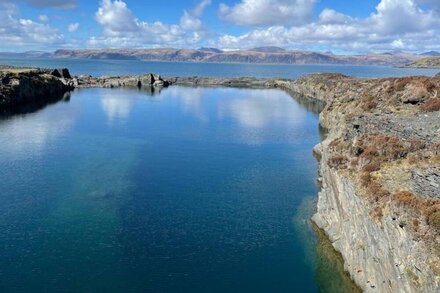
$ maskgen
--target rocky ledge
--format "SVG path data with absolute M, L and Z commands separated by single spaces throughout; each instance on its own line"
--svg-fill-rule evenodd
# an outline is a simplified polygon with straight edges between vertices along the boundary
M 33 69 L 9 67 L 2 66 L 0 69 L 0 111 L 9 111 L 21 106 L 27 106 L 30 104 L 41 104 L 60 99 L 68 92 L 75 87 L 70 83 L 71 77 L 67 69 L 62 69 L 49 70 L 45 69 Z
M 320 181 L 322 185 L 316 214 L 312 220 L 326 232 L 336 249 L 341 252 L 345 262 L 345 267 L 357 284 L 366 292 L 440 292 L 440 96 L 440 77 L 418 77 L 371 79 L 359 79 L 337 74 L 319 74 L 305 77 L 295 81 L 278 82 L 276 86 L 285 88 L 311 98 L 325 101 L 326 105 L 320 116 L 320 124 L 328 130 L 327 138 L 314 149 L 320 160 Z
M 142 75 L 118 76 L 111 76 L 97 77 L 81 75 L 72 79 L 72 82 L 75 87 L 82 88 L 96 87 L 111 88 L 126 87 L 141 88 L 162 87 L 166 87 L 170 85 L 170 83 L 168 80 L 164 80 L 161 76 L 157 74 L 150 73 Z

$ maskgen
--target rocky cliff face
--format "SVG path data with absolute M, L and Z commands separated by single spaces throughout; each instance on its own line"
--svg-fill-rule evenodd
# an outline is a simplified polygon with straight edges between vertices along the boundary
M 321 114 L 321 124 L 329 130 L 328 138 L 314 149 L 320 160 L 320 180 L 322 185 L 316 214 L 313 218 L 314 222 L 325 231 L 335 247 L 343 255 L 346 269 L 359 286 L 366 292 L 440 292 L 440 286 L 440 171 L 440 105 L 439 101 L 440 79 L 423 77 L 367 80 L 351 78 L 343 75 L 325 74 L 306 77 L 294 82 L 280 81 L 277 86 L 291 90 L 312 98 L 325 101 L 327 105 Z

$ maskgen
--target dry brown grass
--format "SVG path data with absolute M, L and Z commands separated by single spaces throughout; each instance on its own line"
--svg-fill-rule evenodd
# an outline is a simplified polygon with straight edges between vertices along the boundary
M 423 111 L 428 112 L 439 111 L 440 109 L 440 98 L 431 98 L 423 104 L 420 108 Z
M 393 199 L 395 203 L 399 206 L 409 209 L 415 214 L 420 215 L 425 218 L 427 225 L 433 229 L 438 233 L 440 232 L 440 200 L 434 199 L 422 198 L 408 191 L 400 191 L 393 194 Z M 413 224 L 416 228 L 420 223 L 418 219 L 414 218 L 413 220 Z
M 399 159 L 404 158 L 410 153 L 421 149 L 425 147 L 424 142 L 413 140 L 403 140 L 395 136 L 390 136 L 379 134 L 373 134 L 371 135 L 364 135 L 358 139 L 357 143 L 352 149 L 351 153 L 358 157 L 368 164 L 375 163 L 369 168 L 375 167 L 379 164 Z
M 435 205 L 428 208 L 427 207 L 426 213 L 427 223 L 434 228 L 437 233 L 440 233 L 440 203 L 439 203 Z
M 362 169 L 364 172 L 368 172 L 369 173 L 374 172 L 380 170 L 381 164 L 380 162 L 373 162 L 371 163 L 370 163 L 364 166 Z
M 375 98 L 371 95 L 366 95 L 360 102 L 360 104 L 361 108 L 365 111 L 370 111 L 374 109 L 378 106 L 378 104 L 375 100 Z
M 341 166 L 346 164 L 348 161 L 347 157 L 346 156 L 338 155 L 334 155 L 329 158 L 328 161 L 329 166 L 333 168 L 337 168 Z

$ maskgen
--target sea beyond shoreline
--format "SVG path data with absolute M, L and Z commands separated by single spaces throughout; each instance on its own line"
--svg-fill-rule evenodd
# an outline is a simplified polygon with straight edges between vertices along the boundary
M 0 58 L 0 64 L 22 67 L 59 68 L 69 68 L 72 75 L 111 76 L 141 74 L 152 72 L 165 76 L 179 76 L 183 77 L 192 76 L 237 77 L 280 78 L 296 79 L 307 74 L 318 73 L 339 73 L 356 77 L 369 78 L 388 77 L 411 76 L 417 75 L 434 76 L 440 70 L 432 69 L 400 68 L 389 66 L 340 65 L 305 65 L 271 64 L 227 63 L 205 63 L 183 62 L 153 61 L 125 60 L 111 60 L 59 58 Z

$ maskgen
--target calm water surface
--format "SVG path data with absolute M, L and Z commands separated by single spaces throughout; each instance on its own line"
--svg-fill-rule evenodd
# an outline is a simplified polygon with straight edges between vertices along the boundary
M 91 89 L 75 91 L 70 98 L 30 114 L 5 117 L 0 120 L 0 242 L 0 283 L 2 292 L 318 292 L 329 292 L 328 288 L 345 286 L 344 275 L 336 271 L 317 241 L 308 223 L 317 193 L 316 178 L 317 164 L 311 153 L 312 147 L 320 141 L 317 114 L 308 111 L 286 93 L 275 90 L 208 89 L 171 87 L 155 94 L 127 89 Z
M 327 72 L 337 72 L 353 76 L 362 77 L 385 77 L 417 75 L 423 75 L 432 76 L 438 73 L 439 69 L 424 69 L 398 68 L 383 66 L 362 66 L 340 65 L 299 65 L 265 64 L 203 63 L 154 62 L 131 60 L 107 60 L 73 59 L 35 58 L 0 58 L 0 64 L 5 64 L 19 66 L 30 66 L 56 68 L 61 67 L 67 67 L 75 75 L 83 74 L 96 76 L 111 75 L 141 74 L 152 72 L 160 74 L 164 76 L 220 76 L 237 77 L 244 76 L 267 77 L 297 78 L 305 74 Z

